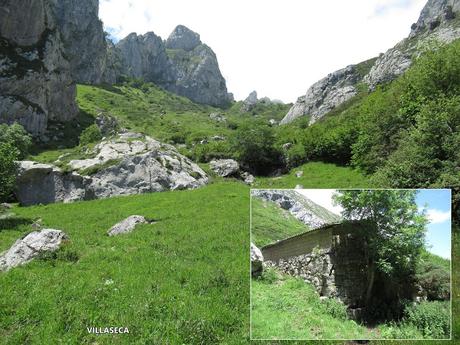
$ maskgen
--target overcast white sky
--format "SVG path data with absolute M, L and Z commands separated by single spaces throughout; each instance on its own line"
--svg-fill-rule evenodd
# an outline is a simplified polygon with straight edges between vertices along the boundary
M 236 100 L 243 99 L 254 89 L 260 97 L 265 96 L 291 103 L 304 93 L 311 84 L 337 69 L 371 58 L 386 50 L 408 35 L 412 23 L 416 21 L 426 0 L 236 0 L 228 1 L 220 0 L 100 0 L 100 16 L 107 30 L 119 39 L 132 32 L 142 34 L 151 30 L 165 40 L 176 25 L 182 24 L 199 33 L 203 42 L 209 45 L 217 55 L 221 71 L 226 80 L 229 91 L 234 93 Z

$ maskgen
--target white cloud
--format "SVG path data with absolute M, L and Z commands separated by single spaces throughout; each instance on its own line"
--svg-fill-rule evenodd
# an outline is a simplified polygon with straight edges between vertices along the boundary
M 449 211 L 443 211 L 435 209 L 428 209 L 426 212 L 430 223 L 433 224 L 437 224 L 442 223 L 448 221 L 450 221 L 451 217 L 451 212 Z
M 343 209 L 341 206 L 337 206 L 333 205 L 332 196 L 337 190 L 331 189 L 301 189 L 296 191 L 305 196 L 317 204 L 336 214 L 340 215 Z
M 115 37 L 122 38 L 131 32 L 144 33 L 151 30 L 165 39 L 177 24 L 184 24 L 201 35 L 202 40 L 216 52 L 222 72 L 227 81 L 228 90 L 234 93 L 237 99 L 244 99 L 251 90 L 257 90 L 259 95 L 291 102 L 304 93 L 311 84 L 335 70 L 367 59 L 387 50 L 409 33 L 411 24 L 416 21 L 426 0 L 360 0 L 346 1 L 340 0 L 318 1 L 292 0 L 281 1 L 277 0 L 220 0 L 100 0 L 100 15 L 105 25 Z

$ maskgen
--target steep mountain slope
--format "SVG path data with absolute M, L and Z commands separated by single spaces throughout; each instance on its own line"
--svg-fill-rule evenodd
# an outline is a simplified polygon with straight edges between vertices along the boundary
M 340 221 L 341 217 L 329 211 L 323 207 L 315 203 L 310 199 L 294 190 L 252 190 L 251 195 L 269 201 L 273 202 L 283 209 L 287 211 L 310 228 L 317 228 L 323 225 Z
M 413 24 L 409 37 L 403 40 L 376 59 L 372 59 L 356 65 L 352 65 L 331 74 L 311 86 L 305 96 L 300 97 L 283 119 L 281 124 L 287 124 L 302 116 L 309 116 L 309 124 L 312 124 L 332 110 L 358 94 L 358 83 L 365 83 L 370 90 L 375 89 L 377 85 L 391 81 L 404 73 L 418 56 L 425 51 L 434 49 L 439 46 L 451 42 L 460 36 L 459 18 L 460 14 L 460 0 L 429 0 L 423 9 L 417 23 Z M 355 73 L 359 65 L 361 73 Z

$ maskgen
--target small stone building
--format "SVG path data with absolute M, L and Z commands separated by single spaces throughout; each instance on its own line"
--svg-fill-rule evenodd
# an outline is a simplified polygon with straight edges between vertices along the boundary
M 345 222 L 341 223 L 330 224 L 277 242 L 266 246 L 261 249 L 266 264 L 276 266 L 282 271 L 293 276 L 297 276 L 314 285 L 320 296 L 336 297 L 342 300 L 352 310 L 359 310 L 364 307 L 364 301 L 366 293 L 368 278 L 367 266 L 368 262 L 366 254 L 363 233 L 370 224 L 364 222 Z

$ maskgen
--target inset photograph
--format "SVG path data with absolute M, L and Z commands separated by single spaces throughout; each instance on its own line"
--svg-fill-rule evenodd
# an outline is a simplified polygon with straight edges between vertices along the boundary
M 271 190 L 265 189 L 251 189 L 250 259 L 251 263 L 251 310 L 250 323 L 252 340 L 347 340 L 370 339 L 451 339 L 451 191 L 447 189 L 425 189 L 415 190 L 399 189 L 377 190 L 288 189 Z

